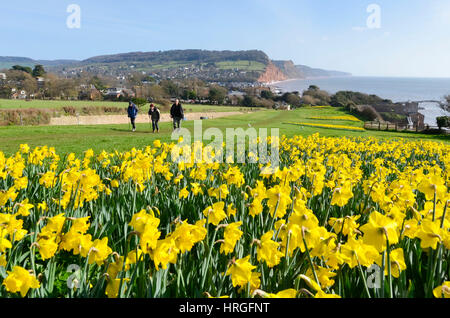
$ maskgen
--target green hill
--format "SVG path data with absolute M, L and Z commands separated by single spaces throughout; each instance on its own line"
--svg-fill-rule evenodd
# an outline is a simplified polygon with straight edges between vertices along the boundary
M 153 52 L 135 52 L 92 57 L 82 61 L 72 60 L 36 60 L 24 57 L 0 57 L 0 69 L 10 68 L 14 65 L 19 65 L 33 67 L 37 64 L 42 64 L 48 71 L 67 76 L 78 76 L 84 71 L 95 75 L 112 76 L 126 76 L 135 72 L 142 72 L 150 75 L 157 79 L 173 79 L 196 78 L 210 82 L 242 82 L 273 81 L 285 79 L 304 78 L 322 76 L 335 76 L 350 75 L 346 73 L 315 69 L 301 65 L 296 65 L 291 61 L 271 61 L 267 54 L 259 50 L 235 51 L 213 51 L 193 49 L 189 50 L 177 50 Z

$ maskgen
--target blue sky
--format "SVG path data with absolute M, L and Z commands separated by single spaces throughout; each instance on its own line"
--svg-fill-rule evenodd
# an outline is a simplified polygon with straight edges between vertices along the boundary
M 223 1 L 213 0 L 132 0 L 124 1 L 108 0 L 52 0 L 16 0 L 11 2 L 3 1 L 0 5 L 0 36 L 2 40 L 0 56 L 23 56 L 38 59 L 83 59 L 99 55 L 137 51 L 154 51 L 174 49 L 188 49 L 235 50 L 258 49 L 265 51 L 272 59 L 291 59 L 297 64 L 352 72 L 356 75 L 375 76 L 450 77 L 450 1 L 444 0 L 230 0 Z M 81 9 L 81 29 L 70 29 L 65 25 L 69 15 L 66 11 L 69 4 L 78 4 Z M 366 8 L 371 4 L 379 4 L 381 29 L 368 29 L 366 21 L 370 15 Z

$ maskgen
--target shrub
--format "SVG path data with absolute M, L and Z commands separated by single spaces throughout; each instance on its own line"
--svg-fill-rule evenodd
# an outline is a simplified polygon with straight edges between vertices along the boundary
M 379 114 L 382 116 L 385 121 L 396 123 L 407 123 L 407 116 L 405 115 L 398 114 L 391 112 L 380 112 Z
M 448 116 L 441 116 L 443 117 L 439 117 L 436 119 L 439 129 L 450 127 L 450 117 Z
M 63 112 L 64 111 L 66 115 L 71 116 L 75 116 L 76 114 L 76 108 L 72 106 L 64 106 L 63 108 Z
M 49 124 L 52 116 L 52 110 L 42 109 L 22 109 L 18 110 L 0 110 L 0 126 L 15 126 L 38 125 L 44 125 Z
M 330 104 L 335 107 L 346 107 L 349 103 L 353 103 L 356 105 L 368 105 L 388 103 L 390 104 L 393 102 L 390 100 L 383 99 L 375 95 L 370 95 L 358 92 L 346 91 L 339 91 L 331 97 Z
M 381 117 L 375 109 L 371 106 L 363 106 L 359 105 L 361 106 L 352 106 L 353 111 L 352 113 L 358 116 L 363 120 L 366 121 L 370 121 L 381 120 Z
M 131 101 L 139 107 L 142 107 L 146 105 L 147 104 L 147 100 L 143 98 L 132 98 Z

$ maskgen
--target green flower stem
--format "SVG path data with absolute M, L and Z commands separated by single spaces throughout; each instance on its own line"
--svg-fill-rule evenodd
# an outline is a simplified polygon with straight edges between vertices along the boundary
M 320 286 L 321 286 L 316 272 L 314 266 L 312 259 L 309 252 L 305 238 L 303 236 L 303 242 L 305 246 L 306 254 L 308 258 L 315 280 L 319 287 Z
M 200 285 L 203 291 L 205 289 L 205 285 L 207 274 L 208 268 L 211 258 L 215 240 L 217 235 L 218 230 L 215 230 L 213 236 L 211 244 L 207 246 L 208 250 L 208 255 L 207 259 L 205 263 L 204 269 L 202 272 L 202 278 L 201 285 Z
M 358 263 L 359 272 L 363 281 L 364 286 L 366 294 L 368 298 L 371 298 L 370 292 L 368 288 L 367 281 L 367 279 L 363 272 L 362 267 L 358 258 L 357 254 L 355 253 L 356 258 Z
M 387 239 L 387 258 L 388 274 L 388 278 L 389 292 L 390 298 L 394 298 L 393 293 L 392 275 L 391 270 L 390 252 L 390 248 L 389 239 Z
M 385 287 L 384 278 L 385 265 L 386 259 L 386 254 L 387 253 L 383 252 L 382 257 L 382 266 L 380 276 L 381 274 L 381 291 L 380 289 L 381 294 L 381 298 L 384 298 L 384 291 Z

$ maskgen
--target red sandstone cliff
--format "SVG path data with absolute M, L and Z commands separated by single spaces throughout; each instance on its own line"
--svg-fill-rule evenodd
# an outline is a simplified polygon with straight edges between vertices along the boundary
M 287 80 L 288 78 L 284 73 L 271 62 L 267 65 L 265 72 L 259 77 L 258 82 L 264 83 L 268 83 Z

